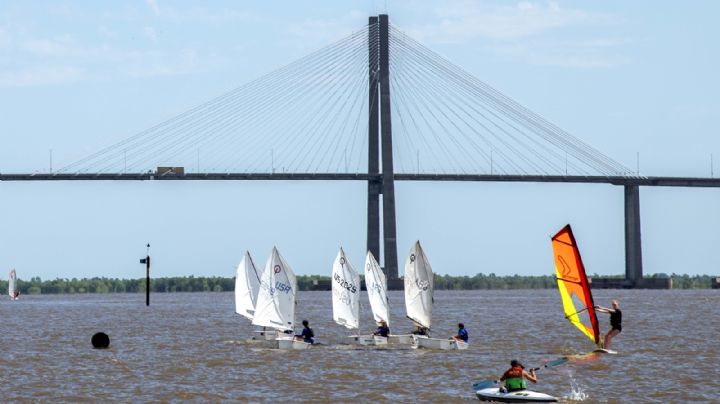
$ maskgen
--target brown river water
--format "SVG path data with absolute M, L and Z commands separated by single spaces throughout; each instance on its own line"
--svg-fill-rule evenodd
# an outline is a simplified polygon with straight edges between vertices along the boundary
M 302 352 L 273 349 L 269 343 L 251 340 L 254 329 L 246 319 L 234 313 L 233 293 L 195 293 L 153 294 L 150 307 L 144 305 L 144 294 L 66 295 L 22 296 L 19 301 L 1 300 L 2 336 L 0 340 L 0 402 L 120 401 L 125 402 L 213 401 L 267 402 L 287 399 L 320 402 L 477 402 L 471 383 L 498 377 L 516 357 L 529 368 L 566 355 L 592 351 L 592 343 L 564 319 L 559 296 L 556 290 L 437 291 L 435 295 L 433 337 L 454 335 L 457 322 L 463 321 L 471 336 L 468 351 L 426 351 L 398 345 L 385 348 L 360 347 L 348 344 L 350 331 L 332 323 L 331 292 L 299 292 L 296 323 L 307 317 L 320 344 Z M 720 402 L 720 344 L 720 290 L 596 290 L 595 303 L 609 307 L 611 298 L 620 298 L 624 329 L 612 345 L 620 354 L 591 357 L 540 370 L 534 390 L 552 394 L 567 402 Z M 394 333 L 408 332 L 412 327 L 404 315 L 402 292 L 390 292 L 392 314 L 390 327 Z M 99 330 L 110 335 L 111 349 L 92 350 L 90 339 Z M 373 330 L 367 297 L 363 291 L 362 330 Z M 610 323 L 607 314 L 600 314 L 601 329 L 606 332 Z

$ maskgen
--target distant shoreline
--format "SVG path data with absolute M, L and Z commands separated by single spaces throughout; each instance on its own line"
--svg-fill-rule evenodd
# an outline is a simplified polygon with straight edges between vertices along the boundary
M 18 289 L 22 295 L 47 294 L 122 293 L 141 293 L 145 291 L 145 279 L 94 278 L 42 280 L 37 276 L 27 281 L 18 278 Z M 492 290 L 515 289 L 553 289 L 557 288 L 554 276 L 523 276 L 519 275 L 501 276 L 493 274 L 478 274 L 473 276 L 435 275 L 434 286 L 436 290 Z M 185 276 L 181 277 L 168 277 L 151 279 L 152 293 L 203 292 L 224 292 L 233 291 L 235 287 L 235 277 L 206 277 Z M 710 289 L 715 276 L 705 275 L 689 275 L 671 274 L 673 289 Z M 299 291 L 317 290 L 320 284 L 329 285 L 330 276 L 308 275 L 299 275 L 297 278 Z M 7 290 L 8 285 L 7 281 L 0 281 L 0 290 Z M 622 278 L 622 276 L 599 276 L 595 275 L 590 278 Z

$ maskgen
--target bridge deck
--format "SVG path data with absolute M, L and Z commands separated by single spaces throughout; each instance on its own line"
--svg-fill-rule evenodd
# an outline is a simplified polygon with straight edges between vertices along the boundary
M 160 175 L 156 173 L 89 173 L 75 174 L 53 173 L 36 173 L 34 174 L 0 174 L 0 181 L 134 181 L 167 180 L 171 181 L 188 180 L 192 181 L 205 180 L 266 181 L 270 180 L 285 181 L 293 180 L 314 181 L 355 181 L 382 180 L 382 174 L 348 173 L 204 173 L 168 174 Z M 623 186 L 627 185 L 648 186 L 679 187 L 720 187 L 720 178 L 674 177 L 562 176 L 522 175 L 489 175 L 467 174 L 397 174 L 393 175 L 396 181 L 449 181 L 494 182 L 575 183 L 599 183 Z

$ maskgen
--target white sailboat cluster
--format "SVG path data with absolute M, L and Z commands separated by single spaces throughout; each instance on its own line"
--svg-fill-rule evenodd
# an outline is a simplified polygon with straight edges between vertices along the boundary
M 355 329 L 359 334 L 348 336 L 361 345 L 386 345 L 390 341 L 398 342 L 396 336 L 390 335 L 386 337 L 372 334 L 360 335 L 360 276 L 345 254 L 341 247 L 333 264 L 331 284 L 333 300 L 333 318 L 336 323 L 350 329 Z M 385 276 L 371 252 L 367 252 L 365 264 L 365 279 L 370 303 L 374 319 L 377 324 L 384 322 L 389 326 L 389 311 L 387 295 L 387 285 Z
M 295 274 L 277 249 L 273 249 L 260 276 L 248 251 L 237 267 L 235 291 L 235 312 L 251 320 L 252 324 L 264 328 L 259 332 L 265 339 L 276 341 L 279 348 L 290 349 L 306 349 L 310 344 L 296 338 L 293 333 L 294 328 L 297 285 Z M 412 344 L 414 348 L 446 349 L 467 349 L 468 343 L 452 339 L 431 338 L 427 335 L 403 334 L 390 334 L 386 337 L 372 334 L 360 335 L 360 276 L 341 247 L 333 263 L 331 276 L 333 321 L 357 333 L 349 336 L 361 345 Z M 405 263 L 404 289 L 407 317 L 419 328 L 429 331 L 432 326 L 433 284 L 433 271 L 427 258 L 418 240 L 413 246 Z M 390 327 L 389 305 L 386 277 L 372 253 L 368 250 L 365 261 L 365 283 L 374 320 L 378 324 L 384 323 Z
M 418 240 L 414 245 L 405 264 L 405 299 L 407 316 L 418 327 L 430 331 L 432 324 L 433 289 L 433 272 L 428 260 Z M 335 322 L 348 328 L 359 330 L 359 276 L 341 248 L 334 262 L 332 276 L 333 312 Z M 386 277 L 371 252 L 367 252 L 365 266 L 365 282 L 374 319 L 377 323 L 384 322 L 390 327 Z M 391 334 L 387 337 L 372 335 L 351 335 L 360 345 L 381 345 L 391 343 L 412 344 L 416 348 L 447 349 L 467 349 L 468 343 L 451 339 L 431 338 L 427 335 L 417 335 L 411 334 L 401 335 Z
M 296 340 L 293 333 L 295 320 L 295 312 L 297 285 L 295 274 L 276 248 L 274 247 L 262 273 L 259 277 L 249 253 L 247 251 L 238 267 L 237 272 L 235 296 L 236 312 L 250 319 L 253 325 L 263 327 L 264 331 L 260 332 L 268 339 L 274 339 L 280 349 L 305 349 L 312 344 Z M 274 333 L 266 332 L 268 328 L 273 329 Z

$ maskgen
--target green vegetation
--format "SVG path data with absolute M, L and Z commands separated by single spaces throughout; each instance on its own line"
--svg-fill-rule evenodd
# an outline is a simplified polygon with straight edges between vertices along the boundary
M 704 275 L 699 275 L 691 276 L 686 274 L 682 275 L 674 274 L 671 276 L 673 283 L 673 289 L 706 289 L 711 287 L 711 278 L 715 278 L 710 276 Z
M 27 281 L 18 279 L 18 288 L 22 294 L 65 294 L 88 293 L 140 293 L 145 291 L 145 279 L 92 278 L 88 279 L 59 279 L 43 281 L 37 276 Z M 553 289 L 557 287 L 554 276 L 523 276 L 519 275 L 505 276 L 478 274 L 472 277 L 466 276 L 435 275 L 435 290 L 509 289 Z M 234 278 L 189 276 L 185 277 L 158 278 L 151 280 L 152 292 L 168 293 L 181 292 L 221 292 L 234 290 Z M 674 289 L 705 289 L 711 287 L 711 275 L 685 275 L 671 274 Z M 329 285 L 330 276 L 302 275 L 297 277 L 299 290 L 312 290 L 316 283 Z M 7 291 L 8 286 L 7 281 L 0 281 L 0 290 Z M 609 278 L 623 278 L 619 276 L 602 276 Z M 595 274 L 592 278 L 602 278 Z

